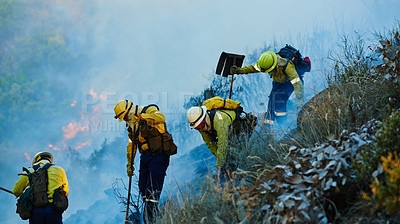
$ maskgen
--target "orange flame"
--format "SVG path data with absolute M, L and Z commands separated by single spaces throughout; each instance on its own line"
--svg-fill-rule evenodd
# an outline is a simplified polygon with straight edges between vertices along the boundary
M 107 100 L 107 96 L 105 95 L 96 93 L 92 88 L 91 90 L 90 88 L 89 93 L 93 99 L 97 98 L 98 96 L 98 99 L 103 100 Z
M 91 89 L 90 88 L 89 93 L 92 97 L 92 98 L 96 98 L 97 97 L 97 93 L 93 91 L 95 90 Z
M 61 150 L 61 148 L 53 145 L 54 144 L 48 144 L 48 147 L 53 149 L 57 151 Z
M 83 143 L 82 143 L 74 148 L 77 150 L 80 149 L 87 145 L 90 145 L 91 144 L 91 140 L 88 141 Z
M 27 160 L 30 161 L 31 161 L 31 159 L 30 155 L 26 152 L 24 154 Z
M 64 137 L 67 139 L 70 139 L 75 137 L 77 133 L 81 131 L 82 132 L 86 131 L 86 128 L 80 124 L 76 122 L 70 122 L 67 127 L 63 126 L 62 129 L 64 133 Z
M 100 100 L 107 100 L 107 96 L 102 94 L 100 94 L 99 97 Z

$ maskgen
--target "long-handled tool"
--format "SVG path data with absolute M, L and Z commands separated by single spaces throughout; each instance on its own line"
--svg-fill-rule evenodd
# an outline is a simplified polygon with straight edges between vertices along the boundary
M 13 194 L 13 192 L 7 189 L 0 187 L 0 190 L 2 190 L 11 194 Z
M 129 207 L 131 194 L 132 176 L 129 176 L 129 182 L 128 193 L 127 204 L 126 213 L 125 224 L 128 224 L 129 211 Z M 134 140 L 132 143 L 130 163 L 130 169 L 133 170 L 134 153 L 133 151 L 135 146 L 137 145 L 132 145 L 136 143 L 135 142 Z M 134 129 L 133 134 L 134 132 L 133 137 L 135 141 L 135 130 Z
M 126 213 L 125 224 L 129 223 L 128 222 L 129 210 L 129 208 L 131 193 L 132 177 L 133 176 L 129 176 L 129 182 L 128 193 L 127 204 Z M 130 162 L 131 166 L 131 171 L 133 168 L 133 163 L 132 165 L 133 159 L 133 146 L 132 149 Z
M 233 86 L 234 76 L 233 74 L 230 74 L 230 70 L 231 66 L 236 65 L 236 66 L 241 67 L 245 57 L 244 55 L 233 54 L 231 53 L 222 52 L 219 59 L 216 70 L 216 74 L 221 75 L 224 77 L 228 77 L 228 75 L 231 75 L 231 84 L 230 88 L 229 99 L 231 99 Z

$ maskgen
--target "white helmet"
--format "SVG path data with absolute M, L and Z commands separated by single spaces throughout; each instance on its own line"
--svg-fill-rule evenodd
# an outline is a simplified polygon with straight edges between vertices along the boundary
M 206 116 L 207 108 L 206 106 L 202 106 L 200 107 L 192 107 L 188 109 L 187 114 L 187 119 L 189 123 L 190 128 L 195 128 L 201 124 L 205 117 Z

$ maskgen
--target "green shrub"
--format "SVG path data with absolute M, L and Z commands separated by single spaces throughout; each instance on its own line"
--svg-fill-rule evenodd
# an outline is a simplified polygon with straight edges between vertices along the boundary
M 390 151 L 387 157 L 381 157 L 382 162 L 382 166 L 384 173 L 384 179 L 380 181 L 378 178 L 374 178 L 374 179 L 370 187 L 371 187 L 372 197 L 369 196 L 365 193 L 363 193 L 363 198 L 367 200 L 371 201 L 379 207 L 384 208 L 388 215 L 393 215 L 396 213 L 400 214 L 400 160 L 396 151 L 393 155 Z

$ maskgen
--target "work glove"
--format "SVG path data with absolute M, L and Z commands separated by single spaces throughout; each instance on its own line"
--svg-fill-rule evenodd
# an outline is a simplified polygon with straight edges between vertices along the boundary
M 235 65 L 234 65 L 230 67 L 230 74 L 241 74 L 241 68 Z
M 130 178 L 131 177 L 133 176 L 133 172 L 135 169 L 133 165 L 132 167 L 132 165 L 128 163 L 127 166 L 127 174 Z

